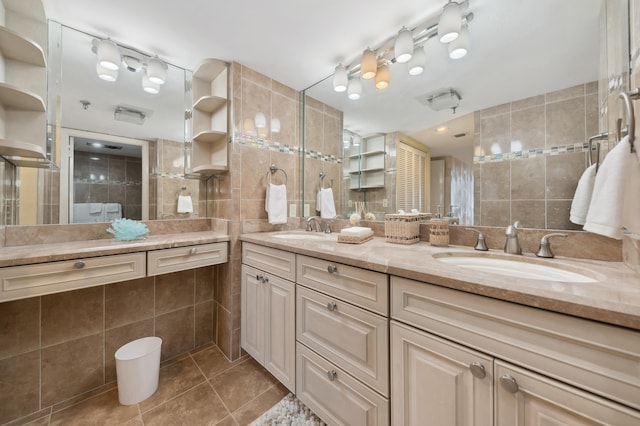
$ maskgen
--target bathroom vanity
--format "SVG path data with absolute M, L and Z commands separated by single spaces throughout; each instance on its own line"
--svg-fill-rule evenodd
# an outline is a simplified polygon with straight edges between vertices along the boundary
M 243 234 L 243 251 L 273 250 L 289 259 L 289 272 L 295 262 L 295 276 L 289 274 L 288 309 L 296 312 L 295 325 L 290 314 L 287 318 L 288 341 L 277 341 L 286 349 L 288 361 L 295 358 L 295 391 L 297 396 L 328 424 L 371 425 L 469 424 L 488 425 L 537 424 L 545 419 L 563 424 L 599 423 L 623 425 L 640 423 L 640 277 L 621 263 L 568 259 L 553 259 L 543 265 L 570 271 L 581 271 L 591 282 L 570 282 L 513 277 L 472 270 L 438 261 L 438 257 L 474 255 L 472 248 L 453 247 L 437 248 L 423 242 L 409 246 L 390 244 L 380 237 L 361 245 L 338 244 L 336 236 L 313 233 L 291 238 L 273 233 Z M 521 261 L 539 264 L 538 259 L 525 255 Z M 486 256 L 504 258 L 504 253 L 491 251 Z M 247 311 L 243 297 L 242 313 Z

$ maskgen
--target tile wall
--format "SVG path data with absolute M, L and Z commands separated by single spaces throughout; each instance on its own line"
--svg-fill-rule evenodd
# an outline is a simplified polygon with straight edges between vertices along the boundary
M 554 229 L 582 229 L 568 220 L 571 203 L 578 181 L 587 166 L 587 157 L 583 145 L 589 137 L 598 133 L 598 82 L 592 82 L 498 106 L 475 113 L 474 161 L 474 224 L 486 226 L 501 226 L 519 219 L 525 228 Z
M 116 380 L 114 352 L 123 344 L 144 336 L 157 335 L 163 339 L 161 359 L 165 360 L 215 340 L 216 320 L 214 299 L 219 288 L 215 283 L 215 266 L 191 270 L 9 302 L 0 302 L 0 392 L 3 396 L 0 405 L 0 424 L 54 406 L 60 406 L 88 392 L 108 386 Z

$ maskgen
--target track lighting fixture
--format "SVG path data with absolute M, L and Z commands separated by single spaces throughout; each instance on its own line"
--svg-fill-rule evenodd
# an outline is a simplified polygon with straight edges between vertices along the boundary
M 340 64 L 335 68 L 333 83 L 335 92 L 344 92 L 347 88 L 348 82 L 348 78 L 347 71 L 344 65 Z
M 363 90 L 363 84 L 362 80 L 375 79 L 375 88 L 384 89 L 390 85 L 390 66 L 396 63 L 407 63 L 407 70 L 409 75 L 416 76 L 424 72 L 427 60 L 424 48 L 425 43 L 437 36 L 440 41 L 448 44 L 448 54 L 451 59 L 458 59 L 463 57 L 469 52 L 470 42 L 468 24 L 474 17 L 473 13 L 465 11 L 469 5 L 469 0 L 449 0 L 444 6 L 437 22 L 431 17 L 411 28 L 402 27 L 397 35 L 388 39 L 375 49 L 368 47 L 364 50 L 358 62 L 347 66 L 341 63 L 336 66 L 333 81 L 335 91 L 340 92 L 346 91 L 349 99 L 356 100 L 362 96 Z
M 361 75 L 363 79 L 370 79 L 375 77 L 377 68 L 377 55 L 370 48 L 366 48 L 362 55 L 360 71 Z
M 128 71 L 135 73 L 142 71 L 142 87 L 145 92 L 152 94 L 157 94 L 160 90 L 160 86 L 166 82 L 168 71 L 168 65 L 157 57 L 151 57 L 133 49 L 118 45 L 109 39 L 104 40 L 94 39 L 92 43 L 92 50 L 97 56 L 96 72 L 99 78 L 105 81 L 112 82 L 117 81 L 118 76 L 118 72 L 121 66 Z

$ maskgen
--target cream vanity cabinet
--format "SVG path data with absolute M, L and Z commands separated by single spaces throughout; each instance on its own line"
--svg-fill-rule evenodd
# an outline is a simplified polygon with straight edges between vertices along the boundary
M 147 275 L 151 276 L 164 274 L 178 271 L 191 269 L 223 263 L 226 263 L 228 258 L 228 242 L 218 242 L 215 243 L 196 245 L 167 249 L 155 250 L 147 252 Z
M 389 425 L 388 298 L 389 294 L 388 275 L 302 255 L 297 255 L 296 322 L 297 355 L 296 388 L 297 397 L 326 422 L 332 425 Z
M 497 300 L 397 277 L 392 277 L 391 317 L 391 362 L 394 367 L 391 379 L 392 409 L 392 425 L 456 424 L 491 425 L 588 424 L 640 425 L 640 332 Z
M 289 252 L 245 242 L 242 246 L 241 301 L 241 347 L 263 366 L 291 391 L 295 391 L 295 254 Z

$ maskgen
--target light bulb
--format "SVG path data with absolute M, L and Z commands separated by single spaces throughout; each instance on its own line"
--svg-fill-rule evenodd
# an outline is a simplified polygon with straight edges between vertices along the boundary
M 423 73 L 426 65 L 426 55 L 423 46 L 417 46 L 414 50 L 413 55 L 411 59 L 408 64 L 408 70 L 409 74 L 414 76 L 419 75 Z
M 153 94 L 158 94 L 160 90 L 160 85 L 155 83 L 149 79 L 147 75 L 146 74 L 142 76 L 142 82 L 143 90 L 148 93 Z
M 121 60 L 120 51 L 118 47 L 115 43 L 110 40 L 101 40 L 97 47 L 97 55 L 99 64 L 103 67 L 107 69 L 114 70 L 118 70 Z
M 369 48 L 367 48 L 363 53 L 361 61 L 361 75 L 363 79 L 370 79 L 376 76 L 377 63 L 377 58 L 376 53 Z
M 167 70 L 168 68 L 166 64 L 157 57 L 149 59 L 146 70 L 146 74 L 150 81 L 157 84 L 161 85 L 165 83 L 167 78 Z
M 340 64 L 335 68 L 333 83 L 335 92 L 343 92 L 347 90 L 348 80 L 347 70 L 344 65 Z
M 97 62 L 96 67 L 97 74 L 99 78 L 105 81 L 111 82 L 115 82 L 117 80 L 118 74 L 118 70 L 112 69 L 108 69 L 103 66 L 99 63 L 98 64 Z
M 452 59 L 459 59 L 465 56 L 468 52 L 470 45 L 470 38 L 468 29 L 466 25 L 461 28 L 458 38 L 451 42 L 448 47 L 449 57 Z
M 399 32 L 395 42 L 394 50 L 395 58 L 398 63 L 406 63 L 411 59 L 413 50 L 413 38 L 411 32 L 407 29 L 403 27 Z
M 441 43 L 449 43 L 456 39 L 459 35 L 461 24 L 461 16 L 460 5 L 454 1 L 450 1 L 445 5 L 439 20 L 438 29 L 438 36 Z
M 381 89 L 385 89 L 389 86 L 390 78 L 390 71 L 388 65 L 384 64 L 378 68 L 375 78 L 375 84 L 376 88 Z
M 360 79 L 361 78 L 356 77 L 349 80 L 348 89 L 348 95 L 349 99 L 353 100 L 357 100 L 360 99 L 362 91 L 362 83 Z

